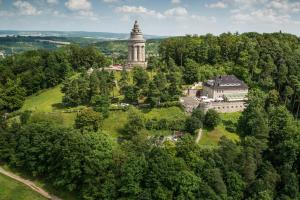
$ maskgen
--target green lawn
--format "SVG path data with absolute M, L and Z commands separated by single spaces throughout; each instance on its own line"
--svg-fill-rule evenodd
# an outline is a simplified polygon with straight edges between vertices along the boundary
M 145 113 L 145 117 L 148 119 L 152 119 L 155 118 L 159 120 L 160 119 L 165 119 L 169 120 L 176 119 L 181 119 L 186 117 L 184 112 L 178 107 L 171 107 L 167 108 L 155 108 L 150 110 L 146 109 L 143 110 L 143 113 Z
M 221 137 L 224 136 L 234 141 L 239 141 L 239 136 L 235 133 L 226 130 L 226 122 L 238 123 L 237 122 L 241 114 L 240 112 L 235 112 L 237 113 L 226 113 L 220 114 L 221 119 L 222 121 L 214 130 L 210 130 L 204 129 L 202 136 L 202 137 L 199 143 L 201 146 L 210 147 L 216 147 Z
M 121 129 L 123 128 L 127 121 L 128 113 L 127 111 L 111 111 L 108 118 L 104 120 L 103 125 L 103 131 L 113 136 L 113 137 L 117 137 L 120 133 Z M 184 113 L 180 108 L 176 107 L 170 107 L 168 108 L 155 108 L 150 110 L 148 109 L 143 109 L 142 112 L 143 113 L 145 118 L 147 119 L 151 119 L 155 118 L 159 120 L 160 119 L 167 119 L 169 120 L 181 118 L 185 118 L 185 114 Z M 146 131 L 151 135 L 170 135 L 173 133 L 170 131 L 161 130 L 159 131 L 154 130 L 150 131 Z
M 58 107 L 62 101 L 62 97 L 63 95 L 60 89 L 61 87 L 61 85 L 57 85 L 59 86 L 45 90 L 42 91 L 37 94 L 27 97 L 22 108 L 21 107 L 21 111 L 29 110 L 33 111 L 46 112 L 51 112 L 57 109 L 57 105 Z
M 127 119 L 128 113 L 124 111 L 113 111 L 109 113 L 109 117 L 108 118 L 104 120 L 103 125 L 103 131 L 104 131 L 108 134 L 112 135 L 113 137 L 117 137 L 119 134 L 121 130 L 127 121 Z
M 13 180 L 14 179 L 12 179 L 1 174 L 0 175 L 0 200 L 43 200 L 47 199 L 43 197 L 39 194 L 35 192 L 28 187 L 23 184 Z

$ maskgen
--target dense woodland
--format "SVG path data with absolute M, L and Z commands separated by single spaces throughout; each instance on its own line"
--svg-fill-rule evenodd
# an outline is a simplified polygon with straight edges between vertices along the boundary
M 4 112 L 14 111 L 21 107 L 25 97 L 38 91 L 62 83 L 64 95 L 63 102 L 64 106 L 85 105 L 91 107 L 78 114 L 74 128 L 66 128 L 49 120 L 32 120 L 29 112 L 21 113 L 19 122 L 8 123 L 4 114 L 0 122 L 0 160 L 35 177 L 41 178 L 55 187 L 74 193 L 83 199 L 157 199 L 262 200 L 300 200 L 300 125 L 298 120 L 300 99 L 300 39 L 292 35 L 280 33 L 267 34 L 247 33 L 242 35 L 226 33 L 219 36 L 210 35 L 177 37 L 164 40 L 160 45 L 160 57 L 149 57 L 149 71 L 153 72 L 153 77 L 149 77 L 149 73 L 139 68 L 132 70 L 133 81 L 129 80 L 127 71 L 123 71 L 118 86 L 124 98 L 116 101 L 137 105 L 147 104 L 152 107 L 173 105 L 178 99 L 183 85 L 205 80 L 220 74 L 234 74 L 245 81 L 250 87 L 248 106 L 239 119 L 238 124 L 232 125 L 240 137 L 240 141 L 235 142 L 225 138 L 221 139 L 217 148 L 205 148 L 194 143 L 193 132 L 204 125 L 212 129 L 219 121 L 217 112 L 210 111 L 205 114 L 199 110 L 195 110 L 179 128 L 189 133 L 175 144 L 170 142 L 158 144 L 146 137 L 143 131 L 152 126 L 161 131 L 160 123 L 146 121 L 136 107 L 130 107 L 128 123 L 123 127 L 123 139 L 117 141 L 101 131 L 101 122 L 108 114 L 111 101 L 115 101 L 113 89 L 117 87 L 114 74 L 100 69 L 109 63 L 108 59 L 92 47 L 83 48 L 72 46 L 53 51 L 33 51 L 0 60 L 0 110 Z M 85 73 L 75 77 L 71 75 L 77 72 L 83 72 L 90 67 L 99 68 L 89 76 Z

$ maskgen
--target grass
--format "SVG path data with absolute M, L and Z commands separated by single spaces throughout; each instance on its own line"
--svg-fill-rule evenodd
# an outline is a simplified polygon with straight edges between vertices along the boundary
M 171 107 L 167 108 L 156 108 L 149 110 L 150 109 L 145 109 L 144 108 L 143 113 L 145 113 L 145 117 L 148 119 L 152 119 L 155 118 L 159 120 L 160 119 L 165 119 L 170 120 L 181 119 L 186 117 L 184 112 L 178 107 Z
M 102 129 L 105 133 L 109 134 L 114 137 L 118 137 L 120 134 L 120 132 L 126 123 L 127 121 L 128 116 L 128 112 L 126 111 L 111 111 L 108 118 L 104 120 Z M 176 107 L 171 107 L 167 108 L 161 108 L 147 109 L 143 109 L 142 112 L 143 113 L 145 118 L 147 119 L 151 119 L 155 118 L 159 120 L 160 119 L 165 119 L 169 120 L 181 118 L 185 118 L 185 114 L 184 113 L 180 108 Z M 160 131 L 155 130 L 147 131 L 148 135 L 171 135 L 173 131 L 159 130 Z
M 236 112 L 234 113 L 226 113 L 220 114 L 221 119 L 222 121 L 221 122 L 215 129 L 211 130 L 204 129 L 202 136 L 202 137 L 199 143 L 201 146 L 208 147 L 216 147 L 221 137 L 224 136 L 234 141 L 239 141 L 239 137 L 236 133 L 226 130 L 226 123 L 230 122 L 234 124 L 237 123 L 239 118 L 241 114 L 240 112 Z
M 28 187 L 23 184 L 16 181 L 12 179 L 1 174 L 0 175 L 0 200 L 21 200 L 19 199 L 26 200 L 43 200 L 47 199 L 43 197 L 39 194 L 34 191 L 33 191 Z
M 52 112 L 58 108 L 55 108 L 55 106 L 57 106 L 61 104 L 63 95 L 60 89 L 61 87 L 61 85 L 56 86 L 56 87 L 44 90 L 38 93 L 31 96 L 27 97 L 22 108 L 21 107 L 21 111 L 30 110 L 30 111 L 47 112 Z
M 67 200 L 79 200 L 79 197 L 75 194 L 77 193 L 72 193 L 65 190 L 62 190 L 55 188 L 49 183 L 42 179 L 36 178 L 37 177 L 34 178 L 30 175 L 28 174 L 24 171 L 22 171 L 11 168 L 7 165 L 1 165 L 1 167 L 5 169 L 7 171 L 9 171 L 19 176 L 32 181 L 35 185 L 43 189 L 50 194 L 54 195 L 62 199 Z M 1 176 L 0 179 L 0 200 L 2 200 L 1 197 Z M 16 200 L 20 199 L 24 200 L 22 199 L 24 198 L 16 198 Z M 45 198 L 41 196 L 42 197 L 41 199 L 45 199 Z M 27 199 L 29 200 L 31 200 L 31 198 L 30 198 Z M 31 191 L 35 193 L 34 191 L 30 190 Z M 22 185 L 26 187 L 26 186 L 22 184 Z M 15 180 L 10 179 L 13 181 Z M 24 199 L 27 200 L 25 197 Z M 39 199 L 36 200 L 40 200 L 40 198 Z M 15 182 L 18 183 L 20 182 Z M 10 199 L 13 200 L 15 199 Z
M 104 120 L 103 125 L 103 131 L 109 134 L 114 137 L 117 137 L 127 121 L 127 119 L 128 113 L 124 111 L 112 111 L 114 112 L 110 112 L 109 117 Z
M 60 92 L 61 84 L 55 87 L 50 89 L 44 90 L 35 95 L 33 95 L 27 98 L 21 111 L 30 110 L 35 112 L 54 113 L 58 113 L 62 116 L 62 121 L 61 123 L 67 127 L 73 127 L 74 123 L 77 113 L 66 113 L 62 111 L 68 110 L 60 107 L 61 102 L 63 94 Z M 219 139 L 223 136 L 227 137 L 238 142 L 239 138 L 235 133 L 226 130 L 226 126 L 231 123 L 236 123 L 241 113 L 225 113 L 220 115 L 223 122 L 212 131 L 204 130 L 202 137 L 199 143 L 200 145 L 217 146 Z M 108 134 L 115 138 L 119 136 L 122 128 L 123 128 L 127 121 L 128 114 L 124 111 L 111 111 L 109 117 L 103 121 L 103 131 Z M 168 107 L 170 108 L 165 108 L 143 109 L 141 110 L 144 115 L 146 119 L 165 119 L 170 120 L 181 119 L 186 117 L 185 113 L 178 107 Z M 149 135 L 171 135 L 172 131 L 159 130 L 161 131 L 151 130 L 153 131 L 147 131 Z M 116 72 L 115 75 L 117 79 L 120 79 L 120 72 Z M 132 80 L 132 74 L 130 74 L 131 82 Z M 115 90 L 115 94 L 118 95 L 116 91 Z

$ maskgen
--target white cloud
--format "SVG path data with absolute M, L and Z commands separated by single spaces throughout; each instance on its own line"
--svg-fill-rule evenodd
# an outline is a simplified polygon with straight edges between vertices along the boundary
M 47 0 L 47 3 L 52 4 L 58 4 L 59 0 Z
M 228 7 L 226 6 L 228 5 L 223 2 L 220 1 L 215 3 L 209 4 L 204 5 L 209 8 L 222 8 L 220 9 L 225 8 Z
M 28 2 L 26 1 L 17 0 L 19 1 L 15 1 L 13 4 L 20 12 L 21 15 L 37 15 L 41 14 L 41 11 L 40 11 L 35 7 Z
M 212 17 L 203 16 L 195 15 L 191 15 L 191 16 L 190 18 L 200 22 L 205 22 L 216 23 L 217 21 L 216 17 L 212 16 Z
M 163 18 L 164 16 L 160 13 L 154 10 L 151 10 L 141 6 L 135 7 L 137 6 L 131 6 L 123 5 L 125 6 L 117 7 L 115 11 L 119 13 L 137 14 L 148 15 L 146 16 L 151 16 L 159 18 Z
M 292 13 L 300 12 L 300 2 L 290 2 L 286 0 L 274 0 L 270 2 L 269 2 L 267 6 L 268 8 L 272 8 L 278 10 L 280 12 L 287 12 L 285 13 L 294 12 Z
M 98 20 L 98 16 L 91 10 L 92 6 L 89 0 L 68 0 L 65 4 L 67 8 L 73 11 L 77 11 L 75 17 L 81 19 L 85 19 L 94 20 L 92 21 Z
M 114 3 L 119 2 L 119 0 L 103 0 L 104 3 Z
M 71 10 L 90 10 L 91 8 L 91 3 L 87 0 L 68 0 L 65 4 L 67 8 L 69 8 Z
M 79 13 L 80 16 L 79 17 L 85 18 L 96 21 L 97 19 L 98 21 L 98 17 L 91 11 L 86 10 L 83 10 L 79 11 Z
M 171 0 L 171 3 L 174 4 L 180 4 L 181 2 L 181 0 Z
M 236 11 L 237 12 L 234 12 L 231 18 L 236 23 L 252 23 L 259 24 L 257 23 L 266 24 L 284 24 L 293 23 L 293 22 L 290 15 L 286 14 L 283 14 L 281 15 L 277 13 L 272 9 L 259 9 L 248 13 Z
M 164 13 L 166 16 L 173 17 L 183 17 L 188 15 L 188 11 L 183 7 L 175 7 L 177 8 L 173 8 L 165 11 Z

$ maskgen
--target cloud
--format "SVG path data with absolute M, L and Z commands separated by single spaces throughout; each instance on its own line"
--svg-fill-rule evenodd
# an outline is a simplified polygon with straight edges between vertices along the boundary
M 171 3 L 174 4 L 180 4 L 181 2 L 181 0 L 171 0 Z
M 83 10 L 79 11 L 79 16 L 80 14 L 79 18 L 87 18 L 94 21 L 98 20 L 98 17 L 91 11 L 90 11 Z
M 68 9 L 73 10 L 90 10 L 91 8 L 91 3 L 87 0 L 68 0 L 65 4 Z
M 15 1 L 13 4 L 20 12 L 21 15 L 37 15 L 41 14 L 41 11 L 40 11 L 35 7 L 28 2 L 26 1 L 17 0 L 19 1 Z
M 274 1 L 269 2 L 267 6 L 268 8 L 272 8 L 278 10 L 280 12 L 287 12 L 285 13 L 291 12 L 295 13 L 300 12 L 300 2 L 292 2 L 285 0 L 272 0 Z
M 290 15 L 286 14 L 283 14 L 281 15 L 276 12 L 272 9 L 259 9 L 257 10 L 252 11 L 248 13 L 247 13 L 236 10 L 231 17 L 231 18 L 235 23 L 239 23 L 243 24 L 248 23 L 252 23 L 259 24 L 257 23 L 266 24 L 287 24 L 294 23 Z
M 114 3 L 119 2 L 119 0 L 103 0 L 104 3 Z
M 203 16 L 195 15 L 191 15 L 190 18 L 200 22 L 205 22 L 216 23 L 217 21 L 216 17 L 212 16 L 212 17 Z
M 131 6 L 123 5 L 125 6 L 117 7 L 115 11 L 119 13 L 136 14 L 140 14 L 144 15 L 151 16 L 159 18 L 164 18 L 164 17 L 161 13 L 154 10 L 151 10 L 141 6 Z
M 183 7 L 175 7 L 177 8 L 173 8 L 165 11 L 164 14 L 169 17 L 183 17 L 188 15 L 188 11 Z
M 76 14 L 76 18 L 83 19 L 87 19 L 95 21 L 98 20 L 98 16 L 91 10 L 92 6 L 89 0 L 68 0 L 65 4 L 67 8 L 73 11 L 77 11 Z
M 47 0 L 47 3 L 52 4 L 58 4 L 59 0 Z
M 220 1 L 215 3 L 209 4 L 204 5 L 209 8 L 222 8 L 220 9 L 225 8 L 228 7 L 226 6 L 228 5 L 223 2 Z

